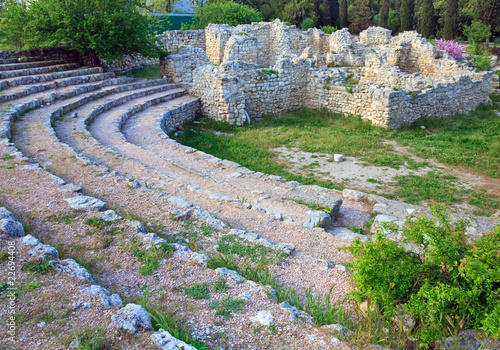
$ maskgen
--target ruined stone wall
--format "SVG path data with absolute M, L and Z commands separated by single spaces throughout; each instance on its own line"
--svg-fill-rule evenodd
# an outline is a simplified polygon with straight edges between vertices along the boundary
M 205 51 L 199 48 L 188 47 L 184 49 L 180 49 L 176 54 L 172 54 L 167 57 L 163 66 L 164 74 L 174 82 L 193 82 L 193 71 L 199 67 L 210 63 L 209 59 Z
M 179 30 L 175 31 L 167 31 L 162 34 L 159 37 L 162 43 L 164 50 L 171 52 L 181 47 L 185 47 L 190 46 L 201 49 L 206 50 L 206 35 L 205 30 Z
M 223 61 L 233 61 L 238 60 L 249 63 L 257 64 L 259 63 L 258 40 L 256 37 L 250 37 L 245 34 L 240 34 L 231 36 L 225 48 L 224 54 Z
M 168 111 L 164 114 L 159 122 L 159 125 L 163 132 L 168 133 L 171 131 L 175 130 L 178 126 L 183 124 L 188 121 L 193 121 L 197 114 L 200 109 L 200 100 L 195 100 L 187 103 L 179 107 Z
M 381 46 L 388 45 L 391 41 L 391 30 L 380 27 L 370 27 L 360 33 L 360 43 L 363 43 L 366 47 L 375 46 Z

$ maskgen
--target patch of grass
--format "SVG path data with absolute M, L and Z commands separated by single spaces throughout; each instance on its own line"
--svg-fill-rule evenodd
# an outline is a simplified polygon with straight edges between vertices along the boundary
M 209 289 L 209 285 L 207 283 L 203 283 L 201 284 L 195 284 L 190 287 L 189 287 L 184 290 L 184 294 L 195 299 L 210 299 Z
M 40 281 L 34 281 L 26 285 L 26 289 L 29 291 L 33 290 L 41 286 L 41 285 Z
M 97 328 L 95 329 L 87 329 L 74 334 L 74 338 L 72 339 L 77 339 L 77 350 L 106 350 L 111 349 L 111 345 L 106 337 L 106 328 Z
M 246 302 L 241 299 L 235 299 L 230 296 L 226 297 L 219 302 L 215 301 L 210 304 L 209 308 L 216 311 L 214 316 L 219 316 L 223 317 L 227 319 L 231 317 L 231 312 L 237 313 L 242 311 L 244 306 Z
M 216 282 L 214 282 L 214 287 L 212 288 L 216 291 L 221 292 L 226 292 L 229 288 L 229 286 L 227 284 L 227 280 L 221 277 L 220 276 Z
M 262 69 L 262 72 L 267 75 L 271 76 L 272 75 L 278 75 L 279 73 L 278 71 L 269 69 Z
M 261 262 L 262 264 L 266 264 L 271 261 L 278 260 L 286 257 L 286 254 L 282 252 L 278 252 L 269 248 L 259 245 L 251 245 L 247 243 L 242 239 L 233 235 L 224 235 L 219 241 L 217 250 L 223 254 L 234 254 L 244 258 L 247 258 L 254 262 Z
M 112 225 L 112 222 L 108 222 L 101 219 L 101 218 L 96 217 L 92 217 L 87 219 L 86 218 L 85 224 L 87 225 L 98 229 L 101 230 L 108 226 Z
M 157 65 L 152 65 L 139 68 L 133 69 L 130 71 L 123 74 L 124 75 L 128 76 L 132 76 L 135 78 L 161 78 L 162 76 L 161 71 L 161 67 L 158 63 Z
M 136 258 L 144 264 L 144 265 L 139 268 L 139 272 L 143 275 L 150 275 L 154 273 L 160 266 L 160 260 L 168 258 L 172 256 L 175 249 L 172 245 L 167 243 L 162 243 L 159 248 L 153 247 L 150 248 L 149 251 L 140 250 L 138 246 L 134 248 L 133 253 Z
M 53 269 L 50 264 L 50 260 L 48 259 L 38 259 L 34 260 L 29 260 L 24 262 L 22 266 L 22 271 L 28 271 L 33 272 L 39 274 L 48 274 L 53 271 Z
M 5 251 L 0 254 L 0 263 L 2 263 L 8 260 L 9 260 L 9 252 Z
M 11 155 L 6 153 L 5 155 L 4 153 L 4 155 L 0 157 L 0 160 L 5 161 L 6 161 L 10 160 L 14 158 L 15 157 Z
M 162 329 L 168 332 L 175 338 L 181 340 L 199 350 L 206 350 L 207 348 L 206 344 L 196 339 L 192 334 L 192 329 L 184 322 L 179 318 L 177 310 L 165 311 L 162 310 L 158 307 L 152 304 L 149 298 L 149 289 L 147 285 L 142 287 L 144 294 L 140 303 L 147 311 L 151 316 L 151 322 L 154 329 L 157 330 Z
M 59 213 L 48 216 L 46 219 L 48 222 L 57 223 L 63 223 L 67 225 L 70 225 L 73 219 L 77 217 L 77 213 Z

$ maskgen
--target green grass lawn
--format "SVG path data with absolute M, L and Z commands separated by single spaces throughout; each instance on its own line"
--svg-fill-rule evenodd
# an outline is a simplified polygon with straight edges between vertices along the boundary
M 391 131 L 380 127 L 376 127 L 358 117 L 347 117 L 324 110 L 301 110 L 278 115 L 266 116 L 251 127 L 238 127 L 208 119 L 201 119 L 200 123 L 190 123 L 184 127 L 185 133 L 178 138 L 180 142 L 218 157 L 235 161 L 252 170 L 283 176 L 289 180 L 295 180 L 305 184 L 316 184 L 324 187 L 342 189 L 340 184 L 290 172 L 272 149 L 283 146 L 313 153 L 319 152 L 328 154 L 341 153 L 345 156 L 356 157 L 371 165 L 396 168 L 404 166 L 410 169 L 416 169 L 427 164 L 423 162 L 416 162 L 407 155 L 397 153 L 387 141 L 392 141 L 402 146 L 408 146 L 414 154 L 424 159 L 433 158 L 442 163 L 462 167 L 468 171 L 476 172 L 497 179 L 500 174 L 500 118 L 494 113 L 493 108 L 499 108 L 500 96 L 492 96 L 493 106 L 482 105 L 476 111 L 447 118 L 432 118 L 424 119 L 397 131 Z M 394 178 L 395 192 L 386 196 L 416 203 L 423 200 L 448 204 L 453 204 L 464 200 L 479 207 L 478 213 L 489 214 L 500 207 L 498 196 L 491 196 L 479 191 L 464 189 L 454 178 L 435 171 L 422 176 L 411 175 Z
M 133 69 L 125 73 L 119 75 L 132 76 L 135 78 L 160 78 L 162 77 L 160 64 L 156 64 L 156 65 L 147 66 Z

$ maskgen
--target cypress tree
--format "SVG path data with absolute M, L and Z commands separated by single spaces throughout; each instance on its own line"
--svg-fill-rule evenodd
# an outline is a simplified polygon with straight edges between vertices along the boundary
M 348 27 L 348 21 L 347 4 L 347 0 L 340 0 L 339 3 L 339 8 L 340 26 L 341 28 L 345 28 Z
M 414 16 L 414 0 L 402 0 L 401 2 L 400 15 L 401 31 L 406 31 L 413 30 Z
M 327 26 L 331 26 L 333 22 L 332 23 L 331 14 L 331 9 L 330 0 L 323 0 L 322 11 L 322 17 L 323 25 Z
M 423 0 L 422 9 L 421 29 L 421 33 L 424 37 L 428 38 L 433 35 L 434 35 L 434 9 L 433 0 Z
M 378 26 L 382 27 L 387 28 L 387 25 L 389 13 L 389 4 L 390 0 L 382 0 L 378 22 Z
M 443 36 L 446 39 L 450 40 L 454 39 L 458 34 L 458 0 L 447 0 L 446 6 L 446 10 L 444 23 Z
M 338 25 L 339 17 L 339 0 L 330 0 L 330 8 L 331 12 L 330 12 L 333 25 Z

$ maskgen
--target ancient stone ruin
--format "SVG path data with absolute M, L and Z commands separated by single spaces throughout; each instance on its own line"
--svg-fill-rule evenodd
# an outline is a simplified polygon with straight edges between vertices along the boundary
M 493 72 L 477 72 L 466 63 L 457 62 L 444 51 L 438 49 L 416 32 L 405 32 L 391 38 L 391 31 L 380 27 L 371 27 L 361 33 L 359 38 L 350 35 L 346 27 L 329 35 L 315 28 L 304 31 L 277 21 L 232 27 L 228 25 L 209 25 L 205 30 L 165 32 L 161 38 L 165 49 L 172 52 L 166 60 L 164 68 L 167 76 L 178 82 L 192 83 L 189 90 L 192 94 L 201 98 L 202 113 L 216 119 L 241 125 L 250 118 L 304 108 L 317 109 L 323 108 L 348 115 L 359 115 L 377 125 L 392 128 L 397 128 L 426 116 L 446 116 L 475 109 L 480 103 L 490 103 L 488 95 L 492 85 Z

